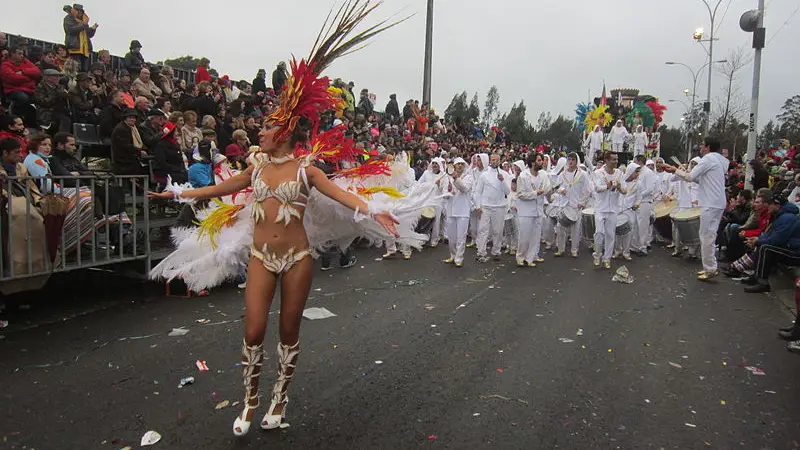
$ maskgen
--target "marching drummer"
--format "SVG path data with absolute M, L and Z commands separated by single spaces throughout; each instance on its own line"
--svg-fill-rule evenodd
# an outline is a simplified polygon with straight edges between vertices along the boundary
M 528 161 L 530 168 L 521 172 L 517 180 L 517 198 L 518 230 L 519 234 L 516 257 L 517 266 L 535 267 L 537 263 L 544 261 L 538 256 L 541 244 L 544 215 L 544 204 L 546 195 L 550 192 L 551 188 L 549 176 L 543 168 L 544 160 L 542 153 L 535 153 Z
M 628 231 L 616 237 L 615 258 L 620 256 L 627 261 L 631 260 L 630 253 L 633 237 L 638 235 L 636 231 L 637 217 L 637 212 L 640 207 L 641 198 L 639 193 L 640 191 L 640 184 L 638 180 L 642 169 L 637 163 L 633 162 L 628 165 L 624 175 L 627 186 L 625 195 L 620 198 L 621 210 L 619 217 L 624 218 Z M 619 220 L 618 225 L 623 221 Z
M 446 232 L 450 254 L 449 258 L 443 261 L 447 263 L 453 263 L 457 267 L 462 267 L 467 235 L 472 207 L 472 190 L 473 180 L 472 175 L 466 168 L 466 161 L 458 156 L 454 161 L 454 172 L 449 176 L 446 189 L 451 198 L 447 208 L 447 228 Z
M 559 195 L 554 201 L 560 208 L 570 208 L 579 214 L 586 206 L 591 194 L 591 183 L 588 176 L 578 168 L 578 154 L 570 153 L 567 159 L 567 168 L 558 179 L 556 188 Z M 556 227 L 556 238 L 557 250 L 554 256 L 559 257 L 564 256 L 566 245 L 567 235 L 569 235 L 571 246 L 571 256 L 577 259 L 581 233 L 581 220 L 575 220 L 573 224 L 566 226 L 560 222 Z
M 671 180 L 673 187 L 673 193 L 676 195 L 677 205 L 673 213 L 683 212 L 696 206 L 697 202 L 697 184 L 689 182 L 675 175 L 671 175 Z M 672 244 L 667 248 L 674 247 L 672 257 L 680 257 L 685 246 L 682 242 L 678 228 L 674 220 L 672 223 Z M 694 260 L 697 256 L 697 245 L 688 245 L 688 255 Z M 695 157 L 690 161 L 688 169 L 690 171 L 700 162 L 700 157 Z M 667 195 L 667 199 L 671 198 Z
M 720 143 L 716 138 L 706 137 L 701 151 L 702 157 L 699 163 L 689 172 L 683 171 L 671 166 L 666 166 L 664 170 L 674 173 L 684 179 L 698 184 L 698 202 L 702 212 L 700 219 L 700 244 L 703 269 L 697 273 L 698 279 L 704 281 L 709 280 L 719 275 L 716 254 L 716 237 L 723 212 L 726 206 L 725 178 L 730 162 L 720 152 Z
M 606 152 L 603 157 L 604 163 L 603 167 L 595 171 L 593 175 L 596 194 L 595 201 L 595 229 L 593 263 L 595 267 L 600 267 L 601 261 L 605 269 L 611 269 L 611 259 L 614 249 L 617 218 L 620 212 L 620 196 L 627 192 L 626 183 L 623 177 L 623 173 L 617 168 L 618 160 L 618 154 L 611 152 Z

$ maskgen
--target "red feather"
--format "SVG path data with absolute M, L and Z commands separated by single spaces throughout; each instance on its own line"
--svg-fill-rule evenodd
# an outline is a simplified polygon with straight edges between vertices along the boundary
M 664 112 L 667 108 L 663 105 L 655 101 L 650 101 L 645 104 L 650 107 L 652 111 L 655 118 L 655 123 L 654 128 L 657 128 L 662 121 Z

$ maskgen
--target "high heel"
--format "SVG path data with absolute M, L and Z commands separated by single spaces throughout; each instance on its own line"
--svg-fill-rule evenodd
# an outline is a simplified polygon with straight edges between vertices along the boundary
M 255 410 L 260 404 L 260 400 L 258 390 L 258 378 L 261 372 L 261 368 L 264 356 L 263 344 L 250 346 L 243 342 L 242 354 L 243 372 L 243 378 L 245 390 L 244 409 L 240 415 L 236 417 L 233 427 L 233 434 L 238 437 L 246 435 L 249 432 L 251 420 L 246 420 L 250 412 Z M 254 399 L 256 404 L 250 405 Z
M 261 423 L 261 428 L 266 430 L 280 428 L 286 416 L 286 411 L 289 401 L 289 399 L 286 393 L 293 376 L 299 352 L 299 341 L 291 347 L 280 342 L 277 349 L 279 359 L 278 372 L 278 377 L 272 391 L 272 395 L 271 404 Z M 279 404 L 283 406 L 282 410 L 280 414 L 275 414 L 275 410 Z

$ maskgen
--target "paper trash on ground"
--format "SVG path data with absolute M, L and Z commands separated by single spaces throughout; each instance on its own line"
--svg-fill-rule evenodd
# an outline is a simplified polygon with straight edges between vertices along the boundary
M 174 328 L 169 332 L 168 336 L 171 337 L 183 336 L 189 333 L 189 329 L 183 328 L 184 327 L 180 327 L 178 328 Z
M 336 314 L 333 313 L 326 308 L 322 307 L 312 307 L 304 310 L 303 313 L 303 317 L 310 320 L 326 319 L 327 318 L 336 317 Z
M 161 440 L 161 436 L 158 432 L 154 431 L 147 431 L 143 436 L 141 440 L 141 446 L 149 446 L 155 444 Z
M 612 281 L 627 284 L 632 284 L 634 281 L 634 277 L 630 273 L 626 266 L 620 266 L 616 271 L 612 278 Z

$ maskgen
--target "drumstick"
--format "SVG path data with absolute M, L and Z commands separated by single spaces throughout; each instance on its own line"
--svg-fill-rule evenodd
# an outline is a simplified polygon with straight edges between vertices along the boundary
M 682 167 L 683 167 L 683 165 L 679 159 L 675 156 L 672 156 L 671 159 L 674 163 L 676 163 L 679 168 Z

